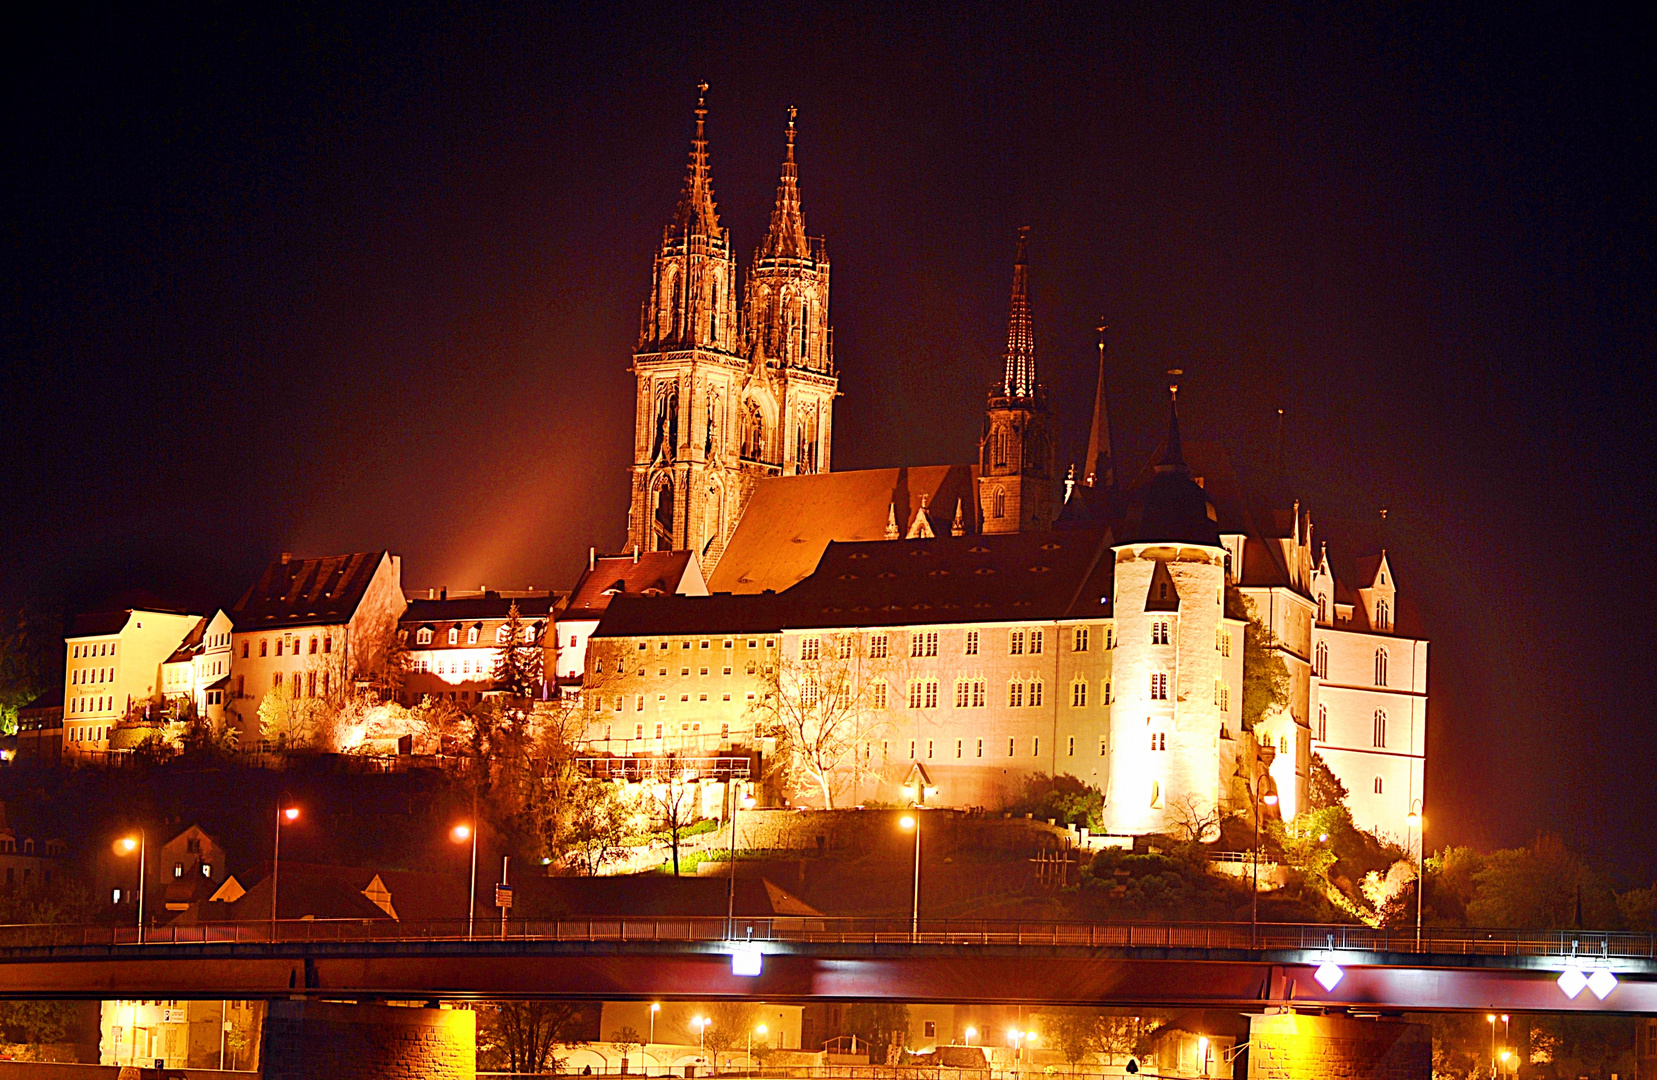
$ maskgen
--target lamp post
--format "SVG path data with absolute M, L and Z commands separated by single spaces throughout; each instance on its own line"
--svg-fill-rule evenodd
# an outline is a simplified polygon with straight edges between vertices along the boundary
M 473 936 L 475 912 L 477 842 L 477 830 L 472 824 L 458 824 L 451 831 L 451 837 L 454 842 L 463 843 L 469 839 L 471 843 L 471 855 L 470 862 L 471 870 L 468 906 L 468 940 Z
M 914 833 L 914 860 L 912 906 L 911 939 L 912 943 L 918 940 L 918 912 L 921 863 L 921 837 L 920 816 L 918 809 L 914 812 L 903 816 L 900 820 L 900 827 L 906 830 L 912 829 Z
M 965 1030 L 964 1034 L 966 1041 L 965 1045 L 970 1047 L 972 1044 L 972 1039 L 978 1035 L 978 1030 L 972 1026 L 968 1026 Z
M 284 820 L 290 823 L 298 819 L 300 811 L 295 806 L 282 807 L 282 798 L 278 797 L 273 848 L 272 890 L 271 911 L 271 941 L 275 942 L 277 935 L 278 909 L 277 905 L 279 878 L 280 839 L 282 825 Z
M 732 799 L 729 877 L 728 886 L 728 906 L 726 932 L 726 940 L 732 939 L 734 927 L 734 893 L 737 825 L 737 808 L 752 808 L 756 802 L 751 796 L 745 796 L 740 799 Z
M 1258 916 L 1258 879 L 1259 861 L 1262 847 L 1260 831 L 1261 827 L 1260 807 L 1263 802 L 1267 806 L 1275 806 L 1278 800 L 1275 793 L 1261 793 L 1259 789 L 1258 758 L 1256 756 L 1255 775 L 1254 809 L 1255 813 L 1254 844 L 1252 864 L 1253 885 L 1251 899 L 1251 948 L 1257 947 Z
M 753 1035 L 759 1034 L 762 1038 L 768 1034 L 768 1026 L 762 1023 L 751 1029 L 748 1035 L 748 1043 L 747 1050 L 748 1066 L 751 1073 L 753 1067 Z
M 650 1043 L 654 1044 L 654 1026 L 657 1014 L 661 1011 L 661 1003 L 651 1003 L 649 1010 L 649 1035 Z
M 692 1024 L 698 1028 L 699 1032 L 699 1060 L 705 1060 L 705 1028 L 711 1024 L 711 1020 L 705 1017 L 697 1016 L 692 1019 Z
M 1491 1073 L 1493 1080 L 1496 1076 L 1497 1064 L 1498 1062 L 1496 1040 L 1496 1023 L 1497 1017 L 1493 1014 L 1489 1014 L 1486 1021 L 1490 1024 L 1491 1032 Z
M 130 837 L 122 838 L 117 844 L 117 850 L 124 854 L 130 854 L 136 849 L 139 855 L 138 864 L 137 933 L 138 944 L 144 944 L 144 911 L 147 837 L 145 830 L 139 828 L 137 840 Z
M 1407 818 L 1408 825 L 1415 830 L 1418 850 L 1416 948 L 1417 953 L 1421 951 L 1422 919 L 1425 886 L 1424 871 L 1424 820 L 1422 800 L 1416 799 L 1413 803 Z

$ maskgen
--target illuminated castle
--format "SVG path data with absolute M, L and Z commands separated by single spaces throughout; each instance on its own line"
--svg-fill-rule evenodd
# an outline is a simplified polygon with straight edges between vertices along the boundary
M 1001 375 L 989 390 L 976 463 L 830 472 L 834 371 L 828 315 L 828 264 L 821 240 L 807 238 L 800 209 L 792 114 L 777 201 L 738 308 L 734 255 L 713 203 L 703 104 L 699 99 L 690 165 L 677 211 L 664 233 L 634 359 L 637 407 L 629 545 L 696 553 L 713 596 L 615 597 L 595 626 L 580 631 L 580 669 L 593 749 L 620 755 L 713 753 L 738 746 L 778 751 L 762 707 L 773 666 L 810 672 L 826 664 L 850 665 L 849 688 L 863 714 L 818 795 L 800 784 L 793 797 L 815 803 L 922 797 L 949 805 L 998 807 L 1016 799 L 1032 774 L 1072 774 L 1105 791 L 1107 829 L 1128 835 L 1163 830 L 1216 809 L 1246 813 L 1257 799 L 1289 818 L 1305 806 L 1314 751 L 1347 786 L 1356 822 L 1408 845 L 1417 842 L 1405 819 L 1420 800 L 1425 760 L 1426 644 L 1398 622 L 1397 590 L 1385 552 L 1343 564 L 1313 542 L 1310 514 L 1250 500 L 1218 447 L 1182 439 L 1172 386 L 1167 437 L 1152 466 L 1129 478 L 1111 447 L 1103 338 L 1088 449 L 1079 481 L 1061 482 L 1053 464 L 1057 424 L 1038 373 L 1026 233 L 1018 238 Z M 1242 717 L 1245 630 L 1229 591 L 1250 600 L 1290 673 L 1289 702 L 1246 729 Z

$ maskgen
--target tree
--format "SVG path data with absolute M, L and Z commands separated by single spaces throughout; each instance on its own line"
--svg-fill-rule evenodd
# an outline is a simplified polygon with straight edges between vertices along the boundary
M 1072 1069 L 1081 1061 L 1102 1049 L 1104 1015 L 1096 1011 L 1080 1008 L 1056 1008 L 1037 1015 L 1044 1045 L 1058 1049 Z
M 696 800 L 690 783 L 678 772 L 665 781 L 652 785 L 650 798 L 656 818 L 668 832 L 671 849 L 673 872 L 676 877 L 680 872 L 680 843 L 683 830 L 696 819 Z
M 502 629 L 504 634 L 494 662 L 494 676 L 496 687 L 511 697 L 521 699 L 534 698 L 538 693 L 543 679 L 544 651 L 540 638 L 532 625 L 524 623 L 515 599 L 510 606 L 507 620 Z
M 1602 877 L 1592 872 L 1555 834 L 1540 834 L 1528 847 L 1490 852 L 1484 858 L 1484 866 L 1472 874 L 1473 896 L 1466 906 L 1467 920 L 1475 926 L 1547 929 L 1559 929 L 1585 925 L 1606 926 L 1617 916 L 1614 900 Z
M 1104 799 L 1102 792 L 1071 775 L 1049 776 L 1039 773 L 1026 779 L 1023 797 L 1009 809 L 1014 813 L 1030 813 L 1033 818 L 1041 820 L 1052 819 L 1062 825 L 1071 825 L 1097 832 L 1102 828 Z
M 492 1011 L 479 1011 L 480 1026 L 483 1030 L 479 1042 L 489 1046 L 493 1056 L 504 1057 L 505 1061 L 490 1061 L 490 1065 L 505 1064 L 509 1072 L 529 1074 L 560 1070 L 561 1063 L 554 1055 L 555 1048 L 581 1040 L 590 1020 L 586 1003 L 563 1001 L 516 1001 L 497 1003 Z
M 910 1016 L 906 1005 L 886 1002 L 858 1002 L 847 1007 L 843 1023 L 844 1030 L 862 1039 L 871 1048 L 871 1061 L 876 1064 L 895 1062 L 899 1051 L 906 1045 L 910 1026 Z M 881 1055 L 881 1060 L 876 1060 L 877 1050 Z
M 1319 753 L 1313 752 L 1310 761 L 1310 773 L 1308 781 L 1308 808 L 1316 810 L 1343 805 L 1350 792 L 1335 775 Z
M 1243 730 L 1250 731 L 1271 712 L 1285 708 L 1289 704 L 1290 674 L 1278 649 L 1280 644 L 1274 633 L 1258 619 L 1254 601 L 1246 597 L 1234 586 L 1226 586 L 1226 613 L 1228 617 L 1245 620 L 1241 719 Z
M 55 602 L 29 599 L 17 605 L 0 609 L 0 735 L 14 734 L 17 729 L 18 710 L 55 685 L 61 685 L 64 654 L 62 638 L 64 622 L 61 610 Z
M 1210 842 L 1219 837 L 1222 820 L 1222 814 L 1217 804 L 1206 803 L 1193 794 L 1188 793 L 1171 800 L 1168 805 L 1168 818 L 1173 835 L 1186 843 L 1195 844 Z
M 750 710 L 758 729 L 768 730 L 778 741 L 778 766 L 783 786 L 798 797 L 819 797 L 826 809 L 833 809 L 836 795 L 847 789 L 855 792 L 872 770 L 868 747 L 890 728 L 883 705 L 889 666 L 881 659 L 868 657 L 858 635 L 801 639 L 801 658 L 781 657 L 763 676 L 763 690 Z
M 611 1044 L 622 1061 L 624 1070 L 633 1051 L 638 1050 L 642 1044 L 640 1033 L 630 1026 L 625 1026 L 613 1033 Z
M 702 1042 L 711 1053 L 713 1066 L 717 1071 L 720 1053 L 728 1054 L 738 1048 L 745 1046 L 759 1017 L 755 1006 L 739 1002 L 721 1002 L 714 1005 L 710 1012 L 711 1023 L 707 1026 Z
M 309 697 L 293 688 L 297 677 L 274 688 L 263 697 L 258 708 L 261 737 L 278 750 L 311 748 L 332 749 L 337 730 L 338 707 L 324 697 Z
M 614 784 L 594 779 L 582 779 L 572 787 L 561 847 L 566 853 L 563 865 L 589 877 L 598 875 L 604 864 L 622 856 L 626 852 L 623 843 L 630 815 Z

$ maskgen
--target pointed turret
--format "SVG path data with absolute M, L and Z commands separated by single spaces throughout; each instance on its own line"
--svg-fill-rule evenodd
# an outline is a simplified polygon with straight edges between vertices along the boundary
M 705 101 L 708 84 L 704 81 L 698 85 L 699 95 L 695 111 L 696 121 L 689 163 L 683 189 L 669 231 L 682 237 L 699 236 L 722 238 L 724 234 L 719 224 L 712 186 L 708 146 L 705 125 L 707 110 Z
M 1179 369 L 1173 369 L 1168 372 L 1170 376 L 1170 414 L 1168 434 L 1162 453 L 1155 465 L 1156 473 L 1173 472 L 1186 472 L 1188 468 L 1183 456 L 1177 404 L 1178 377 L 1184 373 Z
M 1084 460 L 1084 486 L 1111 489 L 1115 487 L 1114 457 L 1108 415 L 1106 368 L 1105 364 L 1108 326 L 1101 324 L 1098 329 L 1099 333 L 1098 351 L 1099 359 L 1094 407 L 1087 454 Z
M 810 256 L 810 247 L 803 219 L 794 151 L 796 110 L 791 106 L 786 133 L 786 151 L 775 202 L 767 232 L 756 254 L 756 259 L 804 259 Z
M 1037 382 L 1034 336 L 1029 301 L 1029 279 L 1027 253 L 1029 226 L 1020 227 L 1014 268 L 1009 314 L 1003 390 L 1008 397 L 1015 400 L 1030 400 L 1034 398 Z

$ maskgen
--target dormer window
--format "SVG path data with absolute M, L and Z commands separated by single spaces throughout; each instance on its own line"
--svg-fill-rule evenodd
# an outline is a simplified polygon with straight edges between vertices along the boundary
M 507 626 L 504 624 L 497 628 L 495 637 L 496 643 L 502 645 L 508 642 L 510 638 L 510 632 Z
M 479 626 L 473 626 L 468 628 L 467 633 L 467 645 L 477 645 L 479 638 Z
M 459 627 L 451 626 L 448 631 L 447 638 L 448 645 L 457 645 L 459 641 Z
M 416 643 L 420 645 L 428 645 L 432 642 L 433 636 L 433 631 L 431 627 L 421 627 L 416 634 Z
M 1376 604 L 1376 617 L 1375 619 L 1376 629 L 1383 630 L 1389 629 L 1390 625 L 1390 617 L 1389 606 L 1385 600 L 1378 600 Z

